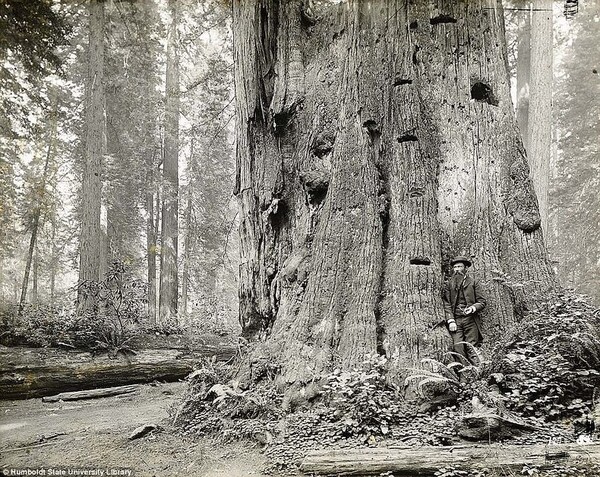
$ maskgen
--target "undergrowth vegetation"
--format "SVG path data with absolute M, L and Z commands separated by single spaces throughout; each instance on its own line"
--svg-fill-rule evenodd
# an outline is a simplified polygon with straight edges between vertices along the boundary
M 25 345 L 39 347 L 51 347 L 60 346 L 91 350 L 126 350 L 128 344 L 140 331 L 145 314 L 147 293 L 145 283 L 132 277 L 122 262 L 116 261 L 111 264 L 103 280 L 97 281 L 88 280 L 80 284 L 77 291 L 90 305 L 81 310 L 73 310 L 67 306 L 50 306 L 42 304 L 27 304 L 19 314 L 16 307 L 7 306 L 0 312 L 2 344 L 9 345 Z
M 508 408 L 524 416 L 533 416 L 549 420 L 589 413 L 594 405 L 594 390 L 600 388 L 600 311 L 588 305 L 581 296 L 562 296 L 558 300 L 546 304 L 546 309 L 538 312 L 512 332 L 493 354 L 490 380 L 504 396 Z
M 147 283 L 134 277 L 129 268 L 122 261 L 114 261 L 101 281 L 88 280 L 81 283 L 67 296 L 62 296 L 51 305 L 44 303 L 25 304 L 20 312 L 18 305 L 0 302 L 0 345 L 14 346 L 74 348 L 87 351 L 129 352 L 143 348 L 165 348 L 176 344 L 187 343 L 192 347 L 208 343 L 234 340 L 239 330 L 225 318 L 221 308 L 214 308 L 209 316 L 204 308 L 194 308 L 177 323 L 157 323 L 148 317 Z M 75 300 L 76 295 L 87 305 L 79 307 Z
M 368 356 L 361 367 L 351 370 L 334 369 L 317 387 L 319 391 L 308 393 L 304 404 L 285 407 L 283 392 L 278 391 L 275 385 L 278 368 L 273 361 L 265 360 L 247 389 L 236 380 L 240 364 L 223 364 L 207 360 L 190 376 L 187 396 L 173 413 L 173 421 L 187 434 L 219 436 L 224 440 L 251 439 L 263 445 L 274 471 L 292 471 L 308 450 L 321 448 L 375 446 L 382 444 L 418 445 L 453 445 L 461 442 L 459 427 L 464 418 L 479 414 L 498 416 L 520 426 L 511 438 L 514 444 L 572 442 L 578 437 L 577 420 L 591 414 L 597 404 L 594 390 L 600 388 L 600 313 L 578 296 L 564 295 L 529 314 L 526 321 L 517 325 L 502 342 L 482 356 L 477 367 L 463 362 L 453 353 L 448 353 L 446 361 L 424 360 L 420 368 L 409 370 L 404 388 L 391 384 L 386 373 L 388 362 L 384 356 Z M 440 476 L 471 475 L 449 467 Z M 526 475 L 564 475 L 559 473 L 536 473 L 538 469 L 528 469 Z M 500 433 L 485 439 L 508 439 L 507 435 Z M 405 399 L 411 389 L 413 399 Z

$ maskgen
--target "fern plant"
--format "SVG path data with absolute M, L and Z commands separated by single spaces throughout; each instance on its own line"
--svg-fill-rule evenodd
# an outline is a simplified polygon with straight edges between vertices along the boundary
M 438 390 L 450 388 L 457 393 L 460 390 L 461 382 L 481 380 L 490 361 L 484 359 L 480 351 L 471 344 L 466 342 L 460 342 L 459 344 L 472 347 L 474 353 L 477 357 L 478 364 L 471 364 L 462 354 L 450 351 L 446 353 L 447 363 L 431 358 L 425 358 L 421 360 L 422 367 L 418 368 L 406 368 L 410 374 L 405 378 L 404 386 L 407 387 L 416 382 L 416 389 L 419 395 L 426 399 L 428 395 L 428 391 L 434 388 Z

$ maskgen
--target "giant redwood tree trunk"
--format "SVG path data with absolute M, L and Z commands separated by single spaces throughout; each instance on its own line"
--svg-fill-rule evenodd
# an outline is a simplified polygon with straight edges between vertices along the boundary
M 101 280 L 102 259 L 107 255 L 103 249 L 106 245 L 105 235 L 101 227 L 102 179 L 102 158 L 104 150 L 104 135 L 105 129 L 104 112 L 104 1 L 93 0 L 88 4 L 89 14 L 89 56 L 88 75 L 86 80 L 85 113 L 85 164 L 84 168 L 81 193 L 82 199 L 79 282 L 92 281 Z M 90 305 L 89 300 L 85 300 L 80 295 L 79 300 L 79 309 L 85 309 Z
M 306 384 L 337 366 L 346 370 L 359 364 L 368 353 L 386 353 L 394 373 L 426 356 L 447 348 L 446 328 L 434 326 L 445 318 L 440 294 L 444 268 L 451 256 L 461 253 L 473 257 L 475 274 L 481 279 L 490 297 L 484 317 L 486 338 L 491 341 L 555 284 L 544 249 L 537 204 L 509 93 L 502 9 L 498 1 L 350 1 L 341 3 L 263 0 L 235 0 L 234 11 L 237 117 L 237 193 L 241 206 L 240 320 L 246 334 L 262 341 L 281 366 L 281 383 Z

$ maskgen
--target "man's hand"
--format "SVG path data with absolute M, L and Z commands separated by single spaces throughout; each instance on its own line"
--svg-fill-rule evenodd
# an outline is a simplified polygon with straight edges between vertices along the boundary
M 464 313 L 465 315 L 469 315 L 475 313 L 477 310 L 475 306 L 474 305 L 468 306 L 470 307 L 465 308 Z
M 448 321 L 449 331 L 452 332 L 456 332 L 457 328 L 456 322 L 454 320 L 450 320 Z

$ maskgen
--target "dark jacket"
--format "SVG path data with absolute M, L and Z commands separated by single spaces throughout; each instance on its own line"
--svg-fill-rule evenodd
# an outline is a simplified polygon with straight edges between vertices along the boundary
M 481 319 L 478 313 L 486 307 L 486 299 L 479 281 L 467 274 L 464 277 L 457 274 L 444 284 L 443 297 L 446 317 L 446 321 L 454 317 L 454 312 L 458 299 L 458 295 L 461 284 L 464 292 L 464 296 L 468 306 L 475 305 L 477 312 L 471 315 L 475 321 L 481 333 Z

